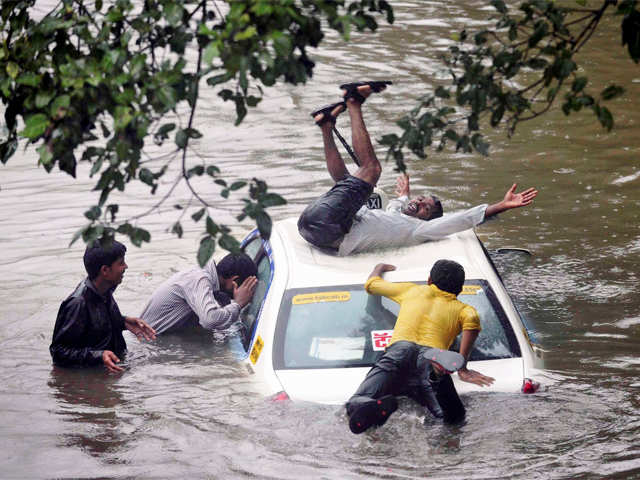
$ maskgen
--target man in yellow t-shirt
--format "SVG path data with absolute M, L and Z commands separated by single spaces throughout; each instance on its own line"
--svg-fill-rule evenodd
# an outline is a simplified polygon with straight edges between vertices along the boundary
M 387 282 L 381 278 L 382 273 L 396 269 L 392 264 L 376 264 L 365 285 L 368 294 L 384 296 L 398 303 L 400 307 L 392 338 L 384 354 L 371 369 L 358 389 L 346 405 L 350 421 L 350 428 L 353 433 L 361 433 L 370 427 L 383 425 L 391 413 L 397 409 L 396 395 L 407 395 L 428 408 L 433 415 L 447 422 L 456 422 L 464 419 L 465 409 L 459 398 L 449 374 L 437 363 L 432 362 L 434 349 L 447 350 L 462 331 L 460 350 L 464 363 L 457 371 L 461 380 L 483 386 L 491 385 L 495 379 L 466 368 L 466 362 L 481 328 L 477 311 L 472 307 L 457 300 L 457 295 L 462 291 L 465 275 L 463 267 L 456 262 L 449 260 L 438 260 L 432 267 L 427 285 Z

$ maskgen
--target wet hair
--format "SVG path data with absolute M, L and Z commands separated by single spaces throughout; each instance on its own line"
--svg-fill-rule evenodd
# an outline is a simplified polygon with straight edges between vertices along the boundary
M 441 290 L 458 295 L 462 290 L 465 278 L 465 272 L 463 266 L 456 262 L 451 260 L 442 259 L 437 261 L 436 261 L 431 270 L 430 275 L 431 281 Z
M 246 253 L 230 253 L 223 258 L 216 266 L 216 269 L 218 276 L 228 278 L 238 275 L 237 284 L 240 285 L 248 277 L 257 275 L 257 267 L 253 260 Z
M 116 261 L 125 256 L 126 248 L 123 244 L 115 240 L 112 240 L 109 245 L 103 246 L 100 240 L 96 240 L 86 248 L 83 258 L 85 268 L 90 280 L 94 280 L 99 274 L 102 266 L 110 266 Z
M 433 198 L 434 204 L 434 209 L 431 214 L 427 220 L 430 220 L 444 216 L 443 215 L 443 208 L 441 202 L 436 196 L 432 195 L 431 196 L 432 200 Z

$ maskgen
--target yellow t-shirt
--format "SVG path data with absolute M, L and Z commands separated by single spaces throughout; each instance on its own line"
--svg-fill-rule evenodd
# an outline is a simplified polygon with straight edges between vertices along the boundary
M 410 341 L 421 345 L 444 349 L 448 349 L 462 330 L 481 330 L 479 318 L 476 309 L 458 300 L 454 294 L 446 292 L 433 285 L 419 285 L 412 283 L 394 283 L 386 281 L 379 277 L 372 277 L 365 284 L 365 289 L 369 294 L 382 295 L 398 303 L 400 307 L 393 334 L 389 344 L 402 340 Z

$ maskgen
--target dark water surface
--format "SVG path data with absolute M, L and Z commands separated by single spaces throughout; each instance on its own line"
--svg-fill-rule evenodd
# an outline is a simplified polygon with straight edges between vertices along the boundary
M 442 198 L 448 210 L 499 200 L 512 182 L 541 190 L 533 207 L 509 213 L 476 229 L 489 250 L 512 245 L 530 249 L 534 256 L 498 255 L 494 257 L 507 285 L 545 351 L 546 367 L 556 383 L 536 396 L 473 394 L 463 398 L 469 409 L 467 424 L 453 428 L 434 423 L 422 426 L 422 413 L 406 402 L 383 429 L 358 437 L 349 433 L 343 407 L 307 404 L 271 404 L 257 394 L 249 376 L 217 340 L 163 338 L 149 345 L 128 336 L 127 372 L 116 377 L 99 370 L 69 371 L 52 368 L 48 350 L 58 305 L 83 277 L 81 244 L 66 248 L 74 232 L 83 224 L 82 213 L 97 200 L 85 175 L 76 181 L 56 172 L 49 175 L 37 167 L 33 151 L 22 152 L 0 169 L 1 271 L 0 308 L 0 478 L 213 478 L 217 479 L 512 478 L 555 479 L 640 478 L 640 345 L 640 303 L 638 286 L 640 243 L 640 144 L 637 131 L 640 120 L 640 71 L 621 47 L 615 18 L 595 37 L 584 53 L 586 73 L 600 90 L 613 75 L 628 92 L 610 105 L 618 127 L 606 134 L 587 113 L 567 118 L 557 111 L 521 128 L 510 141 L 501 131 L 492 133 L 492 158 L 446 152 L 409 164 L 414 193 L 424 186 Z M 319 132 L 308 116 L 311 109 L 338 99 L 337 84 L 353 79 L 392 79 L 394 86 L 365 104 L 365 117 L 375 138 L 394 129 L 393 122 L 421 95 L 443 80 L 435 60 L 449 43 L 450 32 L 479 25 L 484 13 L 479 2 L 394 1 L 398 21 L 375 36 L 354 34 L 355 42 L 347 47 L 334 38 L 316 53 L 317 73 L 305 87 L 277 86 L 239 128 L 230 128 L 234 112 L 207 92 L 198 127 L 206 134 L 198 147 L 201 156 L 217 164 L 230 179 L 259 175 L 290 202 L 272 213 L 276 219 L 297 215 L 306 203 L 331 185 L 324 168 Z M 199 227 L 185 221 L 185 237 L 180 241 L 165 231 L 178 216 L 171 203 L 140 222 L 152 232 L 153 242 L 142 249 L 131 247 L 126 258 L 130 267 L 116 296 L 124 314 L 138 315 L 154 288 L 172 273 L 195 264 Z M 119 196 L 124 216 L 138 214 L 154 205 L 141 187 Z M 220 203 L 216 218 L 231 225 L 239 238 L 252 227 L 235 221 L 231 209 L 242 205 L 238 195 Z M 389 163 L 380 185 L 391 195 L 396 181 Z M 217 202 L 219 192 L 207 185 L 208 199 Z M 177 198 L 189 199 L 186 189 L 176 189 Z M 348 132 L 348 120 L 341 119 L 338 126 Z M 158 195 L 171 187 L 169 176 Z

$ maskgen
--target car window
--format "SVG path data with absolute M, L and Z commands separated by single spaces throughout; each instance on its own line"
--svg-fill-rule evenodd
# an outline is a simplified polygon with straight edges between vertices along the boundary
M 368 295 L 362 284 L 316 289 L 293 289 L 286 292 L 283 298 L 278 321 L 274 354 L 274 368 L 329 368 L 367 366 L 373 364 L 383 352 L 391 336 L 399 308 L 396 303 L 384 297 Z M 460 298 L 478 309 L 483 330 L 478 339 L 471 359 L 506 358 L 520 356 L 520 351 L 510 326 L 488 284 L 482 281 L 468 280 L 464 294 Z
M 257 236 L 253 239 L 248 241 L 243 247 L 243 251 L 255 261 L 256 261 L 258 256 L 262 253 L 262 240 L 260 236 Z
M 471 354 L 469 360 L 474 361 L 516 357 L 521 356 L 519 346 L 508 320 L 493 291 L 488 285 L 486 281 L 475 280 L 466 282 L 463 291 L 458 297 L 460 301 L 474 307 L 478 312 L 482 329 L 474 345 L 474 349 Z M 452 346 L 455 351 L 459 350 L 461 336 L 460 334 Z
M 244 248 L 244 251 L 256 261 L 258 273 L 257 274 L 258 283 L 251 301 L 242 311 L 241 316 L 244 328 L 243 337 L 243 346 L 246 351 L 249 346 L 255 330 L 256 324 L 272 278 L 272 266 L 270 257 L 264 249 L 262 240 L 259 237 L 249 242 Z

